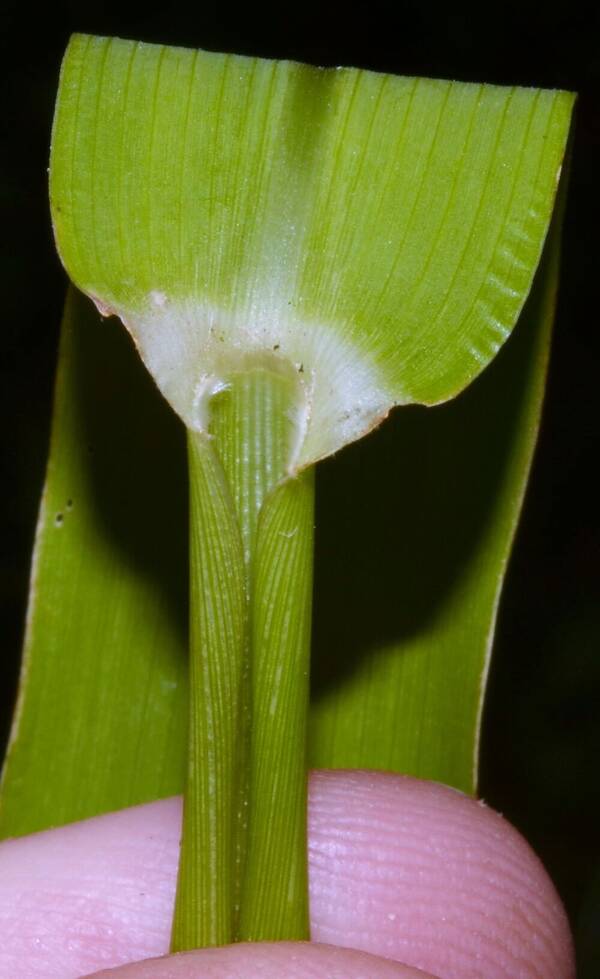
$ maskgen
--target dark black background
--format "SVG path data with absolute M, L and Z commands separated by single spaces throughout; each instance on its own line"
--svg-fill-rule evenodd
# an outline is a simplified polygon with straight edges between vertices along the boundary
M 599 808 L 600 692 L 599 592 L 600 566 L 599 482 L 594 464 L 599 449 L 598 402 L 600 343 L 598 328 L 598 252 L 600 152 L 600 18 L 573 3 L 553 12 L 544 4 L 487 4 L 479 10 L 449 4 L 400 2 L 391 7 L 360 3 L 333 14 L 331 7 L 282 6 L 273 13 L 248 4 L 242 12 L 225 2 L 190 9 L 177 5 L 129 5 L 89 2 L 48 6 L 42 23 L 26 4 L 7 4 L 2 15 L 2 65 L 4 73 L 2 196 L 2 300 L 0 404 L 4 435 L 2 442 L 2 649 L 0 683 L 0 738 L 6 733 L 14 689 L 26 594 L 29 556 L 47 448 L 53 370 L 65 280 L 53 247 L 47 205 L 46 173 L 50 128 L 60 60 L 72 30 L 322 63 L 346 64 L 398 73 L 572 89 L 579 92 L 565 230 L 562 281 L 543 427 L 533 475 L 503 601 L 485 725 L 482 790 L 486 799 L 506 814 L 525 832 L 551 871 L 578 931 L 582 975 L 600 975 L 598 944 L 593 948 L 593 923 L 600 934 Z

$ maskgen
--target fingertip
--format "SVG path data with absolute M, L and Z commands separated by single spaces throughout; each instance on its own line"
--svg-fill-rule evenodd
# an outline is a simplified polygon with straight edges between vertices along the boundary
M 567 919 L 549 878 L 527 844 L 507 822 L 478 802 L 443 786 L 379 772 L 315 772 L 311 779 L 309 822 L 312 938 L 318 942 L 366 951 L 405 963 L 446 979 L 574 979 L 573 953 Z M 16 979 L 68 979 L 96 970 L 167 953 L 180 837 L 181 801 L 174 799 L 139 807 L 0 845 L 0 974 Z
M 73 979 L 100 967 L 164 954 L 168 948 L 180 837 L 181 799 L 173 798 L 96 817 L 92 819 L 0 843 L 0 976 L 15 979 Z
M 311 785 L 311 831 L 310 836 L 311 904 L 314 940 L 360 948 L 399 960 L 450 979 L 573 979 L 575 972 L 571 936 L 565 912 L 548 875 L 527 843 L 507 821 L 480 802 L 442 785 L 383 773 L 330 771 L 315 773 Z
M 243 979 L 332 979 L 426 979 L 437 979 L 429 974 L 364 952 L 312 943 L 281 943 L 240 944 L 214 949 L 208 949 L 155 959 L 90 975 L 85 979 Z

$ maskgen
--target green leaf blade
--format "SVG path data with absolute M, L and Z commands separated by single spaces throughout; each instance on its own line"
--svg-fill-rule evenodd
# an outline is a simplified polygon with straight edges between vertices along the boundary
M 186 506 L 183 447 L 176 425 L 156 396 L 122 331 L 101 322 L 89 302 L 72 291 L 67 301 L 60 350 L 49 461 L 36 538 L 18 704 L 0 792 L 0 836 L 18 835 L 179 792 L 184 772 L 183 745 L 187 691 L 185 564 Z M 165 467 L 156 468 L 156 453 L 161 455 Z
M 327 455 L 373 428 L 395 403 L 436 403 L 457 394 L 488 364 L 512 329 L 529 291 L 550 219 L 574 100 L 569 93 L 393 77 L 349 69 L 337 70 L 75 36 L 65 58 L 55 121 L 51 167 L 51 199 L 58 246 L 71 277 L 106 310 L 118 313 L 130 329 L 150 372 L 190 429 L 203 429 L 197 394 L 205 379 L 239 367 L 239 358 L 276 353 L 283 363 L 303 366 L 307 427 L 293 463 L 295 470 Z
M 329 522 L 321 520 L 322 538 L 316 542 L 325 564 L 317 567 L 317 595 L 328 608 L 326 616 L 317 602 L 313 692 L 309 759 L 315 767 L 355 767 L 393 770 L 450 784 L 472 794 L 477 789 L 480 724 L 498 607 L 539 429 L 557 284 L 560 224 L 557 217 L 540 271 L 517 333 L 484 375 L 455 402 L 431 410 L 415 409 L 398 413 L 363 449 L 359 470 L 350 453 L 336 477 L 360 494 L 367 517 L 351 546 L 345 543 L 337 559 L 330 539 L 348 525 L 348 514 L 341 508 L 335 474 L 323 473 L 320 488 Z M 361 623 L 362 608 L 370 609 L 368 630 Z M 350 565 L 353 551 L 362 556 L 360 566 Z M 344 595 L 342 606 L 330 582 Z

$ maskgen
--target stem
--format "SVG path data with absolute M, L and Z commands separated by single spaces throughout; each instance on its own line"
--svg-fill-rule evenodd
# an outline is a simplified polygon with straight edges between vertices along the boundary
M 252 720 L 250 770 L 250 813 L 247 864 L 242 897 L 240 940 L 300 940 L 309 938 L 306 820 L 307 790 L 306 740 L 309 693 L 314 482 L 312 470 L 280 486 L 265 503 L 259 524 L 253 578 L 254 594 L 252 624 Z
M 306 732 L 312 584 L 313 472 L 289 479 L 286 469 L 294 439 L 294 408 L 298 395 L 296 379 L 278 372 L 260 368 L 236 376 L 211 400 L 210 435 L 189 433 L 191 605 L 191 680 L 189 762 L 184 805 L 183 836 L 172 940 L 172 951 L 252 939 L 299 939 L 308 937 L 306 846 Z

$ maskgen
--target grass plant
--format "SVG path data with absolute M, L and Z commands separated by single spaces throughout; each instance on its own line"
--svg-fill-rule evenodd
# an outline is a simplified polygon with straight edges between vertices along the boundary
M 305 810 L 307 765 L 387 768 L 441 780 L 475 792 L 479 727 L 497 607 L 539 424 L 557 275 L 560 213 L 551 224 L 573 102 L 569 93 L 402 78 L 349 69 L 336 70 L 75 35 L 63 62 L 53 135 L 49 196 L 58 250 L 74 285 L 67 303 L 58 371 L 49 467 L 37 534 L 20 697 L 0 793 L 0 832 L 23 833 L 184 789 L 183 841 L 173 933 L 173 950 L 235 941 L 308 938 Z M 370 569 L 348 608 L 334 596 L 327 625 L 317 603 L 317 650 L 329 636 L 310 692 L 315 465 L 378 427 L 393 407 L 448 402 L 475 381 L 455 403 L 427 412 L 401 409 L 360 457 L 371 478 L 366 506 L 357 499 L 352 447 L 338 458 L 352 510 L 347 551 Z M 81 292 L 90 297 L 102 315 L 121 318 L 159 391 L 153 390 L 125 336 L 99 318 Z M 488 369 L 520 318 L 519 331 Z M 390 539 L 378 544 L 373 525 Z

